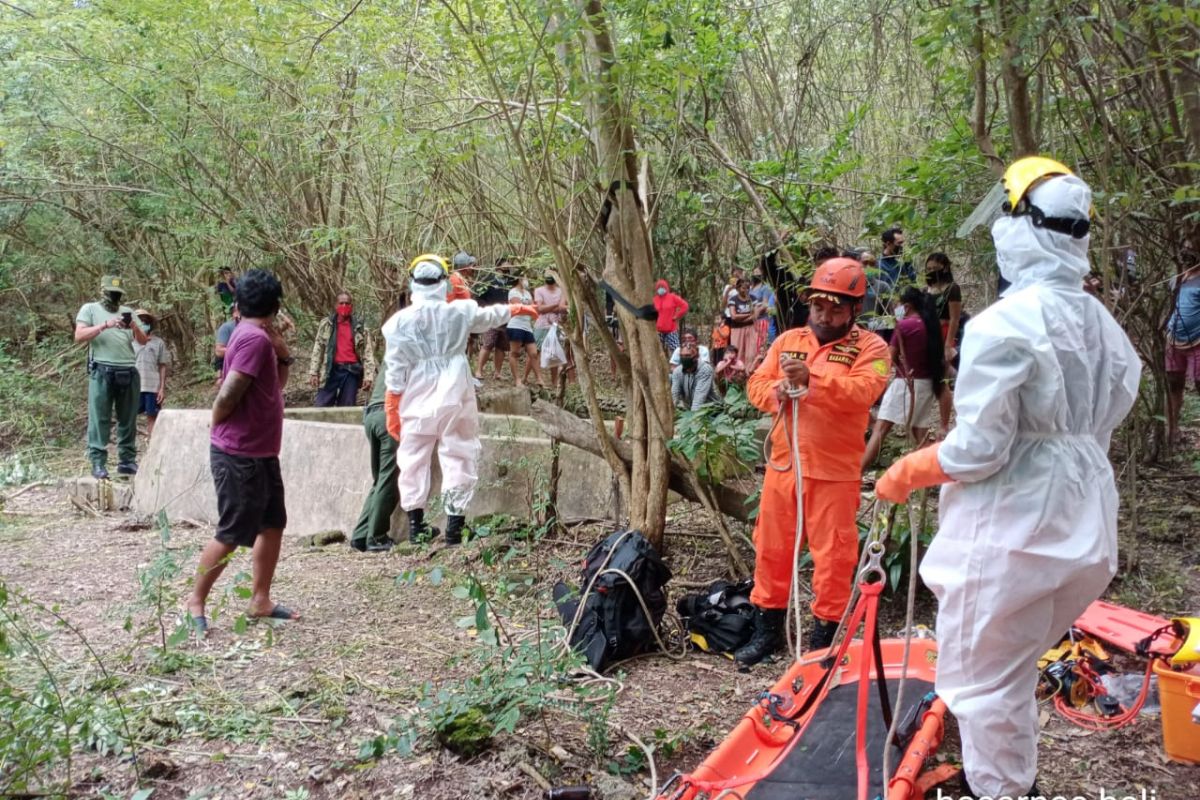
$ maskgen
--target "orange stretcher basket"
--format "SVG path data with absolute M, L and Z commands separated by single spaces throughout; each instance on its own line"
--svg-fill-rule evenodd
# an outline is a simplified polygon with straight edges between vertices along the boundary
M 958 768 L 943 765 L 927 771 L 927 763 L 942 742 L 945 705 L 932 694 L 937 660 L 936 642 L 926 639 L 911 640 L 902 708 L 893 709 L 901 722 L 902 746 L 893 746 L 893 773 L 883 794 L 882 751 L 887 732 L 878 689 L 879 677 L 871 650 L 860 640 L 851 640 L 842 659 L 824 681 L 828 663 L 820 661 L 829 651 L 817 651 L 791 667 L 747 712 L 725 740 L 691 773 L 674 775 L 659 791 L 660 800 L 777 800 L 800 797 L 810 800 L 853 800 L 856 796 L 859 770 L 855 755 L 860 748 L 855 728 L 863 693 L 858 689 L 866 658 L 870 663 L 869 707 L 866 713 L 866 753 L 869 764 L 870 797 L 886 796 L 887 800 L 919 800 L 929 788 L 955 775 Z M 903 664 L 904 640 L 886 639 L 880 641 L 884 678 L 894 707 Z

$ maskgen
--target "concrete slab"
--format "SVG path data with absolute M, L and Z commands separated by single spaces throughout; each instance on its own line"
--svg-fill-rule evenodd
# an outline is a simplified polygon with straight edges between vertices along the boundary
M 66 487 L 66 494 L 73 504 L 82 509 L 90 509 L 98 512 L 121 511 L 128 510 L 131 506 L 134 490 L 133 484 L 125 479 L 99 481 L 89 476 L 81 476 L 67 482 Z
M 287 494 L 288 534 L 306 535 L 333 529 L 351 532 L 370 484 L 369 448 L 361 426 L 361 409 L 321 410 L 355 413 L 351 424 L 285 418 L 280 463 Z M 209 468 L 209 410 L 164 409 L 160 414 L 153 439 L 141 462 L 132 502 L 134 513 L 151 516 L 164 508 L 170 518 L 188 518 L 213 525 L 216 521 L 216 501 Z M 468 514 L 473 517 L 500 513 L 529 518 L 548 484 L 551 448 L 536 422 L 525 416 L 483 414 L 478 488 Z M 611 470 L 602 459 L 564 444 L 560 449 L 560 487 L 557 510 L 563 518 L 610 517 L 616 504 Z M 399 511 L 393 522 L 393 538 L 407 534 L 407 521 Z M 434 467 L 433 493 L 440 491 L 440 471 Z

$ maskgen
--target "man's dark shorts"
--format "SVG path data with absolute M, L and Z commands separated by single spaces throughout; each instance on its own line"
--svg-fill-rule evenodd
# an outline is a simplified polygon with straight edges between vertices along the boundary
M 157 401 L 157 392 L 141 392 L 139 402 L 139 413 L 151 417 L 155 417 L 159 414 L 160 407 Z
M 210 445 L 210 467 L 216 491 L 219 516 L 215 539 L 227 545 L 253 547 L 258 534 L 265 529 L 284 529 L 287 520 L 283 482 L 278 457 L 255 458 L 230 455 Z

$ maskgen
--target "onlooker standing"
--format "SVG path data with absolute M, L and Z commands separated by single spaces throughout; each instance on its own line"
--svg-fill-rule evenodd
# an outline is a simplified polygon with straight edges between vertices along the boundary
M 688 303 L 680 296 L 670 290 L 669 283 L 664 279 L 659 279 L 656 283 L 656 292 L 653 302 L 655 309 L 658 313 L 656 325 L 659 338 L 666 354 L 670 354 L 680 346 L 678 330 L 678 325 L 689 309 Z
M 494 274 L 486 277 L 482 284 L 478 300 L 480 306 L 500 305 L 509 303 L 510 276 L 511 262 L 507 257 L 502 257 L 497 260 Z M 489 357 L 494 357 L 494 375 L 498 380 L 501 375 L 506 354 L 510 351 L 506 327 L 502 326 L 483 333 L 482 345 L 479 356 L 476 378 L 482 380 L 484 375 L 484 369 Z
M 903 230 L 898 226 L 886 230 L 881 234 L 882 246 L 882 255 L 878 263 L 880 275 L 879 280 L 881 287 L 889 293 L 896 289 L 901 280 L 915 283 L 916 275 L 912 264 L 909 260 L 904 262 L 900 260 L 903 253 L 905 238 Z
M 725 315 L 725 309 L 723 306 L 721 311 L 715 315 L 710 342 L 711 346 L 711 360 L 715 363 L 722 360 L 726 349 L 729 345 L 731 330 Z
M 735 292 L 729 299 L 725 316 L 730 320 L 730 344 L 737 348 L 742 360 L 752 371 L 758 354 L 757 332 L 754 326 L 755 314 L 755 303 L 749 292 L 749 281 L 743 278 L 738 281 Z
M 166 394 L 168 368 L 171 362 L 170 354 L 163 340 L 153 332 L 157 321 L 151 313 L 144 309 L 138 309 L 133 314 L 140 322 L 148 337 L 146 344 L 134 343 L 136 364 L 139 376 L 140 389 L 139 412 L 147 417 L 147 435 L 152 436 L 158 414 Z
M 776 303 L 775 295 L 769 284 L 763 280 L 761 267 L 756 267 L 752 273 L 750 295 L 755 303 L 755 324 L 757 335 L 757 348 L 759 352 L 764 352 L 773 341 L 777 333 L 775 322 L 774 311 Z
M 453 255 L 452 262 L 453 270 L 449 275 L 449 292 L 447 298 L 449 302 L 465 299 L 474 299 L 469 287 L 477 264 L 477 258 L 463 250 Z
M 693 339 L 681 345 L 681 358 L 680 367 L 671 373 L 671 387 L 673 402 L 678 409 L 695 411 L 709 404 L 722 402 L 714 384 L 714 370 L 711 364 L 699 358 L 698 347 Z
M 527 316 L 522 315 L 512 317 L 506 327 L 507 338 L 509 342 L 509 358 L 511 371 L 518 387 L 524 386 L 532 372 L 537 386 L 544 387 L 540 368 L 538 350 L 534 335 L 532 322 Z M 521 276 L 514 287 L 508 291 L 507 300 L 509 304 L 531 305 L 535 302 L 530 292 L 527 277 Z M 519 371 L 519 357 L 523 350 L 526 358 L 524 372 Z
M 561 325 L 564 321 L 568 308 L 563 290 L 557 284 L 555 276 L 548 271 L 544 277 L 544 285 L 534 289 L 534 304 L 539 315 L 534 325 L 535 342 L 540 349 L 552 324 Z M 557 386 L 560 367 L 555 365 L 550 372 L 550 386 Z
M 213 365 L 219 379 L 223 371 L 224 358 L 228 344 L 238 323 L 241 318 L 236 301 L 231 308 L 231 318 L 220 325 L 215 333 Z
M 237 284 L 232 270 L 228 268 L 220 269 L 218 282 L 214 285 L 214 292 L 218 295 L 225 313 L 229 314 L 236 300 L 236 292 Z
M 934 300 L 943 338 L 947 363 L 956 367 L 958 358 L 958 346 L 961 342 L 964 322 L 962 293 L 952 274 L 950 260 L 945 253 L 935 252 L 930 255 L 926 261 L 925 276 L 929 294 Z
M 351 547 L 360 552 L 379 552 L 391 549 L 392 541 L 389 535 L 392 516 L 399 502 L 398 469 L 396 457 L 397 441 L 388 433 L 385 409 L 386 380 L 379 380 L 364 410 L 363 424 L 370 450 L 372 485 L 368 493 L 350 540 Z
M 1200 255 L 1186 250 L 1180 257 L 1180 269 L 1174 309 L 1166 325 L 1166 406 L 1168 445 L 1173 448 L 1179 443 L 1179 420 L 1186 384 L 1189 378 L 1200 393 Z
M 348 292 L 340 292 L 337 297 L 337 305 L 334 313 L 323 319 L 318 327 L 309 366 L 309 383 L 314 388 L 320 387 L 313 405 L 318 407 L 343 406 L 356 406 L 358 387 L 370 391 L 376 370 L 376 363 L 372 339 L 368 330 L 353 314 L 352 298 Z
M 101 282 L 102 300 L 82 305 L 77 315 L 74 339 L 76 343 L 89 342 L 88 426 L 87 430 L 88 452 L 93 478 L 107 479 L 107 449 L 114 409 L 117 421 L 118 474 L 133 475 L 137 472 L 136 427 L 140 390 L 133 343 L 145 344 L 149 339 L 129 307 L 119 304 L 125 291 L 122 279 L 115 276 L 104 276 Z
M 274 322 L 283 290 L 275 275 L 257 268 L 244 274 L 239 284 L 238 301 L 243 317 L 228 344 L 221 385 L 212 410 L 210 466 L 216 491 L 219 519 L 214 539 L 203 550 L 187 607 L 193 625 L 200 636 L 207 632 L 206 601 L 213 586 L 237 547 L 252 548 L 252 588 L 248 616 L 298 620 L 300 615 L 272 601 L 271 588 L 287 520 L 284 489 L 278 457 L 282 435 L 284 403 L 282 391 L 294 360 Z
M 905 288 L 895 311 L 897 321 L 890 343 L 890 354 L 895 374 L 882 398 L 877 419 L 861 463 L 861 469 L 866 470 L 876 461 L 885 439 L 895 424 L 910 430 L 918 447 L 924 444 L 928 432 L 935 423 L 945 432 L 949 424 L 950 403 L 941 403 L 941 397 L 950 394 L 943 381 L 945 370 L 945 352 L 933 299 L 913 286 Z

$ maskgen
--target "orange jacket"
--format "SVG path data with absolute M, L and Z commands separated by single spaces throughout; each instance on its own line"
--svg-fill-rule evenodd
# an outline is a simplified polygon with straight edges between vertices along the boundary
M 778 337 L 767 353 L 761 365 L 748 379 L 747 390 L 750 401 L 763 412 L 774 414 L 780 409 L 775 387 L 786 378 L 779 364 L 785 356 L 804 360 L 810 370 L 809 391 L 799 402 L 799 442 L 802 475 L 807 478 L 835 481 L 857 481 L 861 479 L 860 463 L 865 447 L 865 434 L 869 424 L 869 410 L 887 386 L 890 372 L 890 356 L 887 344 L 878 336 L 855 325 L 844 338 L 821 346 L 808 327 L 790 329 Z M 791 412 L 785 405 L 785 417 L 775 429 L 771 443 L 772 463 L 780 467 L 791 465 L 789 445 Z
M 464 278 L 456 271 L 450 273 L 448 277 L 450 285 L 447 296 L 447 301 L 452 302 L 456 300 L 472 299 L 472 295 Z

